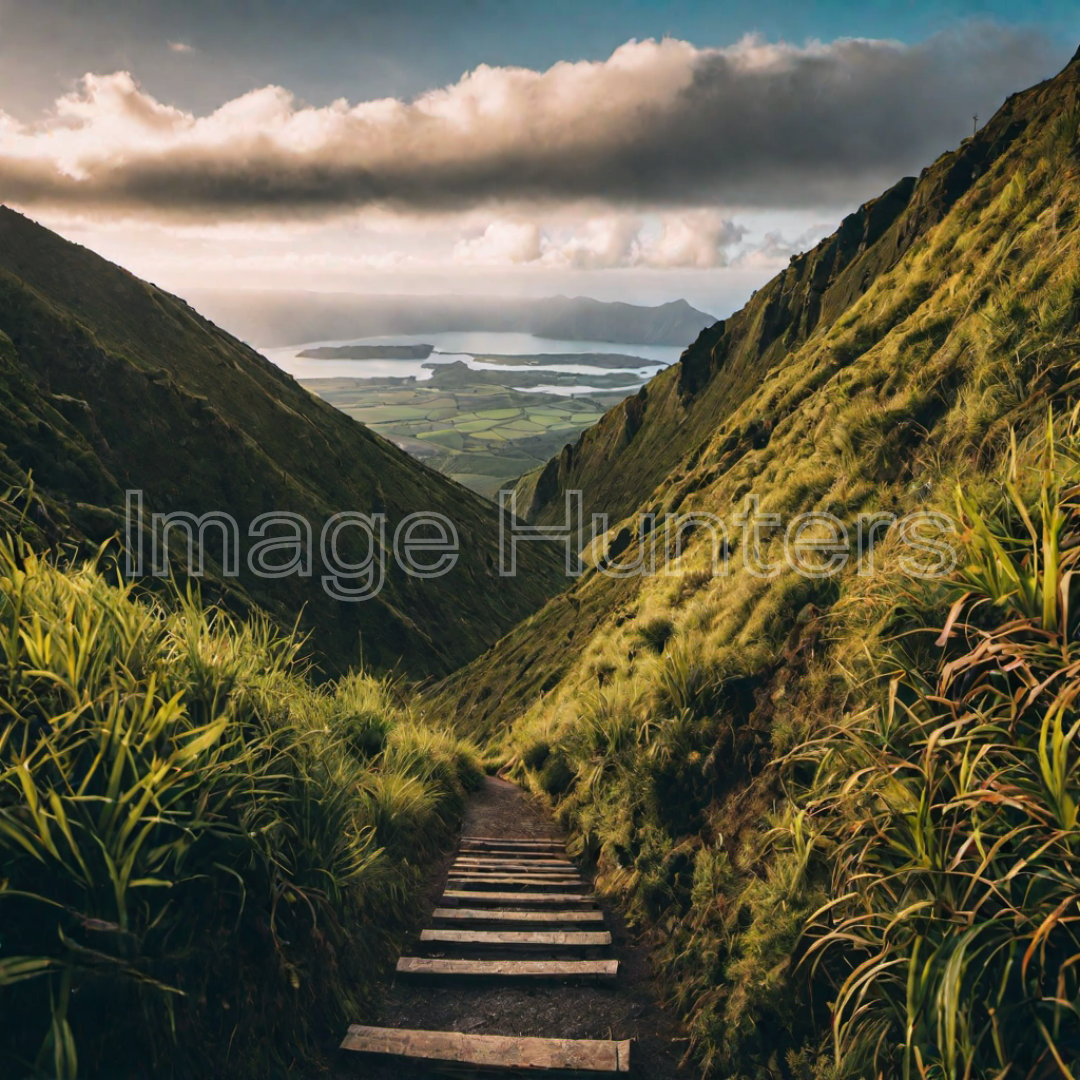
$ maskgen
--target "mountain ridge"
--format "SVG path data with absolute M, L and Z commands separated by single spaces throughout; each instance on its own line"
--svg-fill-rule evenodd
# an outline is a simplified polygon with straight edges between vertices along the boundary
M 471 331 L 522 332 L 555 339 L 637 344 L 682 345 L 714 318 L 680 299 L 653 307 L 561 295 L 536 299 L 439 295 L 258 292 L 203 292 L 195 290 L 189 294 L 199 307 L 239 336 L 264 348 L 389 335 Z
M 918 283 L 878 318 L 856 320 L 855 313 L 866 296 L 896 269 L 1002 161 L 1023 151 L 1031 125 L 1046 125 L 1062 111 L 1060 96 L 1077 98 L 1080 64 L 1075 58 L 1059 75 L 1011 96 L 980 130 L 913 177 L 906 177 L 843 219 L 837 231 L 796 257 L 739 311 L 703 330 L 676 364 L 659 373 L 635 395 L 622 402 L 542 468 L 521 478 L 516 489 L 516 513 L 535 525 L 558 525 L 565 519 L 565 492 L 581 490 L 586 523 L 592 514 L 607 514 L 618 553 L 637 550 L 631 517 L 679 512 L 739 466 L 768 453 L 778 426 L 789 416 L 772 403 L 749 413 L 747 407 L 770 380 L 780 379 L 789 360 L 830 335 L 836 339 L 820 349 L 819 372 L 806 377 L 810 386 L 852 365 L 924 306 L 932 294 L 930 283 Z M 634 579 L 601 580 L 593 569 L 564 593 L 553 598 L 479 660 L 449 677 L 446 687 L 467 728 L 485 732 L 509 722 L 541 694 L 551 691 L 574 661 L 554 644 L 588 637 L 623 607 L 633 608 Z M 922 419 L 937 421 L 948 407 L 942 400 Z M 943 396 L 957 392 L 946 380 Z M 505 672 L 524 672 L 517 683 Z
M 728 414 L 740 397 L 809 337 L 820 322 L 833 323 L 928 230 L 938 223 L 967 191 L 1026 130 L 1023 107 L 1055 80 L 1049 79 L 1009 97 L 987 124 L 953 151 L 946 152 L 916 177 L 906 177 L 844 218 L 837 230 L 807 251 L 793 256 L 787 267 L 756 292 L 744 308 L 706 328 L 683 353 L 678 364 L 655 377 L 636 396 L 617 407 L 540 469 L 522 478 L 517 487 L 518 512 L 533 524 L 553 524 L 560 518 L 565 490 L 583 490 L 587 512 L 606 513 L 616 520 L 635 510 L 687 450 L 688 440 L 707 441 L 711 426 Z M 1080 49 L 1055 81 L 1069 80 L 1080 67 Z M 740 437 L 748 446 L 768 436 L 766 431 L 746 430 Z M 629 487 L 619 482 L 622 473 L 633 480 Z
M 0 210 L 0 346 L 13 399 L 0 440 L 8 447 L 8 482 L 23 485 L 32 466 L 40 495 L 50 500 L 52 516 L 67 520 L 77 533 L 98 544 L 121 529 L 125 489 L 144 490 L 148 511 L 229 512 L 244 524 L 271 510 L 302 513 L 317 529 L 337 512 L 385 513 L 391 530 L 412 511 L 442 512 L 459 527 L 460 563 L 444 579 L 420 582 L 390 567 L 382 594 L 361 604 L 332 601 L 315 580 L 293 577 L 272 583 L 253 576 L 245 565 L 238 579 L 217 578 L 215 587 L 240 604 L 253 601 L 289 625 L 298 618 L 331 672 L 358 662 L 362 640 L 365 662 L 379 670 L 403 665 L 416 676 L 444 673 L 478 652 L 561 584 L 556 559 L 540 549 L 526 553 L 531 573 L 510 584 L 497 578 L 498 514 L 490 504 L 428 468 L 307 391 L 269 361 L 207 320 L 187 304 L 6 208 Z M 63 456 L 79 465 L 79 476 L 57 459 Z
M 706 1076 L 769 1078 L 1074 1075 L 1080 1056 L 1074 932 L 1057 921 L 1074 896 L 1079 770 L 1071 739 L 1078 726 L 1076 534 L 1080 517 L 1080 64 L 1009 99 L 980 132 L 931 164 L 871 229 L 877 202 L 769 283 L 739 315 L 708 331 L 680 362 L 649 385 L 636 418 L 616 409 L 587 434 L 566 479 L 614 519 L 578 581 L 442 686 L 447 712 L 504 754 L 507 773 L 550 805 L 602 888 L 651 942 L 663 994 L 686 1021 L 693 1056 Z M 672 441 L 671 469 L 651 470 L 633 444 L 660 446 Z M 641 510 L 687 523 L 687 531 L 636 527 Z M 819 547 L 807 566 L 797 549 L 802 527 Z M 911 561 L 928 537 L 941 563 Z M 560 520 L 555 497 L 533 519 Z

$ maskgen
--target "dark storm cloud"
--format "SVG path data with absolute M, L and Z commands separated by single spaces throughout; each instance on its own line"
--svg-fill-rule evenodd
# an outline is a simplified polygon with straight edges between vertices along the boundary
M 560 63 L 543 72 L 482 66 L 452 85 L 409 102 L 392 99 L 305 109 L 279 87 L 256 91 L 200 119 L 152 100 L 126 75 L 87 78 L 79 92 L 62 100 L 50 121 L 35 128 L 0 118 L 0 198 L 15 203 L 174 216 L 289 216 L 333 213 L 375 204 L 416 211 L 456 210 L 493 202 L 598 200 L 631 206 L 705 204 L 793 207 L 845 203 L 922 166 L 969 131 L 973 112 L 987 116 L 1008 93 L 1050 73 L 1053 61 L 1046 41 L 1030 34 L 986 26 L 934 37 L 917 45 L 853 39 L 796 48 L 749 38 L 727 49 L 704 50 L 678 40 L 629 42 L 604 62 Z

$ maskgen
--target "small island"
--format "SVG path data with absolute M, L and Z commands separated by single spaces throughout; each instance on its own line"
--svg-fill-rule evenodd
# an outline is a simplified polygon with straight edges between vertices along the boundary
M 666 362 L 627 354 L 586 352 L 576 353 L 515 354 L 511 355 L 493 354 L 474 355 L 474 359 L 479 363 L 496 364 L 503 366 L 540 366 L 573 364 L 586 365 L 598 368 L 615 369 L 654 367 L 660 368 L 667 366 Z
M 432 344 L 410 344 L 408 345 L 349 345 L 338 347 L 318 347 L 305 350 L 297 354 L 299 358 L 326 360 L 350 360 L 395 359 L 408 360 L 427 359 L 435 349 Z

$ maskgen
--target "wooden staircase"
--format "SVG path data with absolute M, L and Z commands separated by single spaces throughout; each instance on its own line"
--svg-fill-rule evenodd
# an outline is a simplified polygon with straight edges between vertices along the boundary
M 591 889 L 565 854 L 564 846 L 556 840 L 467 836 L 462 839 L 441 900 L 431 917 L 432 926 L 421 932 L 416 956 L 402 956 L 397 963 L 398 978 L 434 980 L 447 985 L 469 985 L 486 980 L 523 982 L 610 981 L 618 976 L 619 961 L 609 957 L 612 942 Z M 352 1025 L 341 1049 L 444 1069 L 491 1070 L 510 1075 L 545 1072 L 553 1076 L 586 1076 L 630 1071 L 630 1042 L 463 1034 L 451 1031 L 413 1031 Z

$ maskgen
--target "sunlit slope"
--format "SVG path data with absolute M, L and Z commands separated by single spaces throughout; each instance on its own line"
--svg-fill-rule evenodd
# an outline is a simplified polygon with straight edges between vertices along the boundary
M 714 575 L 708 530 L 697 529 L 678 575 L 612 579 L 595 569 L 445 685 L 461 725 L 503 747 L 512 774 L 550 801 L 576 849 L 597 862 L 597 882 L 650 937 L 664 993 L 688 1023 L 695 1054 L 710 1076 L 826 1080 L 905 1076 L 980 1077 L 1076 1075 L 1080 1064 L 1074 921 L 1061 917 L 1074 901 L 1080 774 L 1074 745 L 1080 689 L 1073 643 L 1080 632 L 1075 577 L 1080 447 L 1080 65 L 1075 61 L 1059 76 L 1009 100 L 983 131 L 922 173 L 900 215 L 860 257 L 868 270 L 805 330 L 750 378 L 723 356 L 701 353 L 701 394 L 730 395 L 698 442 L 686 447 L 672 421 L 674 467 L 653 487 L 638 492 L 632 470 L 581 475 L 618 509 L 715 513 L 727 524 L 734 554 L 728 574 Z M 804 511 L 829 512 L 855 536 L 859 514 L 933 509 L 954 518 L 959 567 L 947 580 L 922 581 L 903 572 L 901 541 L 892 533 L 875 548 L 875 572 L 858 576 L 855 560 L 834 577 L 801 576 L 783 561 L 783 530 L 766 531 L 757 567 L 779 564 L 774 577 L 749 572 L 735 515 L 751 494 L 786 523 Z M 631 530 L 608 533 L 623 564 L 640 550 Z M 686 363 L 659 381 L 672 410 L 679 380 L 693 376 Z M 778 296 L 800 275 L 797 263 L 759 294 Z
M 399 664 L 415 675 L 444 673 L 473 657 L 560 586 L 553 560 L 533 545 L 522 574 L 511 582 L 496 577 L 498 520 L 490 504 L 440 476 L 308 392 L 248 347 L 197 315 L 187 304 L 9 210 L 0 209 L 0 354 L 7 411 L 1 410 L 8 477 L 18 482 L 30 470 L 61 528 L 68 518 L 75 532 L 100 542 L 119 527 L 124 489 L 143 489 L 149 511 L 230 512 L 244 527 L 259 514 L 273 510 L 293 511 L 311 519 L 317 544 L 322 523 L 339 511 L 386 514 L 390 538 L 399 520 L 417 510 L 443 513 L 456 523 L 460 536 L 461 560 L 445 578 L 422 581 L 395 572 L 389 552 L 386 584 L 379 598 L 362 603 L 333 602 L 320 588 L 320 574 L 266 582 L 243 572 L 237 587 L 289 625 L 299 616 L 330 671 L 363 659 L 377 668 Z
M 642 507 L 652 491 L 680 463 L 716 444 L 716 430 L 775 368 L 796 362 L 804 345 L 827 334 L 847 311 L 940 221 L 981 176 L 1007 156 L 1035 117 L 1026 115 L 1033 101 L 1030 94 L 1014 96 L 978 135 L 925 170 L 919 178 L 907 177 L 844 219 L 837 231 L 803 254 L 793 257 L 788 268 L 759 290 L 744 308 L 702 332 L 684 353 L 680 363 L 657 377 L 639 394 L 616 408 L 541 470 L 523 478 L 519 485 L 519 508 L 530 520 L 545 524 L 561 520 L 564 512 L 563 493 L 568 489 L 583 490 L 587 512 L 609 513 L 616 520 Z M 730 450 L 740 453 L 767 444 L 776 418 L 768 412 L 748 417 L 741 428 L 727 428 Z M 894 324 L 927 298 L 909 290 L 894 313 Z M 861 349 L 871 342 L 860 339 L 847 348 Z M 890 325 L 886 319 L 873 332 L 881 333 Z
M 621 518 L 630 518 L 617 546 L 628 544 L 638 513 L 714 512 L 729 523 L 750 492 L 786 515 L 823 507 L 853 523 L 860 511 L 906 507 L 993 454 L 1031 400 L 1048 400 L 1069 380 L 1080 269 L 1075 223 L 1077 95 L 1080 67 L 1075 61 L 1057 77 L 1009 99 L 979 134 L 848 218 L 837 231 L 763 287 L 742 311 L 704 333 L 676 366 L 660 374 L 636 397 L 613 410 L 544 471 L 530 517 L 546 524 L 562 520 L 565 488 L 583 490 L 586 511 L 610 512 L 615 538 Z M 450 682 L 466 726 L 484 731 L 509 722 L 569 674 L 568 684 L 595 690 L 608 664 L 632 677 L 643 663 L 634 636 L 643 619 L 671 618 L 677 643 L 684 634 L 753 655 L 772 656 L 802 604 L 828 600 L 800 583 L 748 581 L 736 575 L 689 585 L 663 577 L 612 579 L 594 569 Z M 633 543 L 619 558 L 633 560 Z M 707 556 L 699 537 L 698 563 Z

